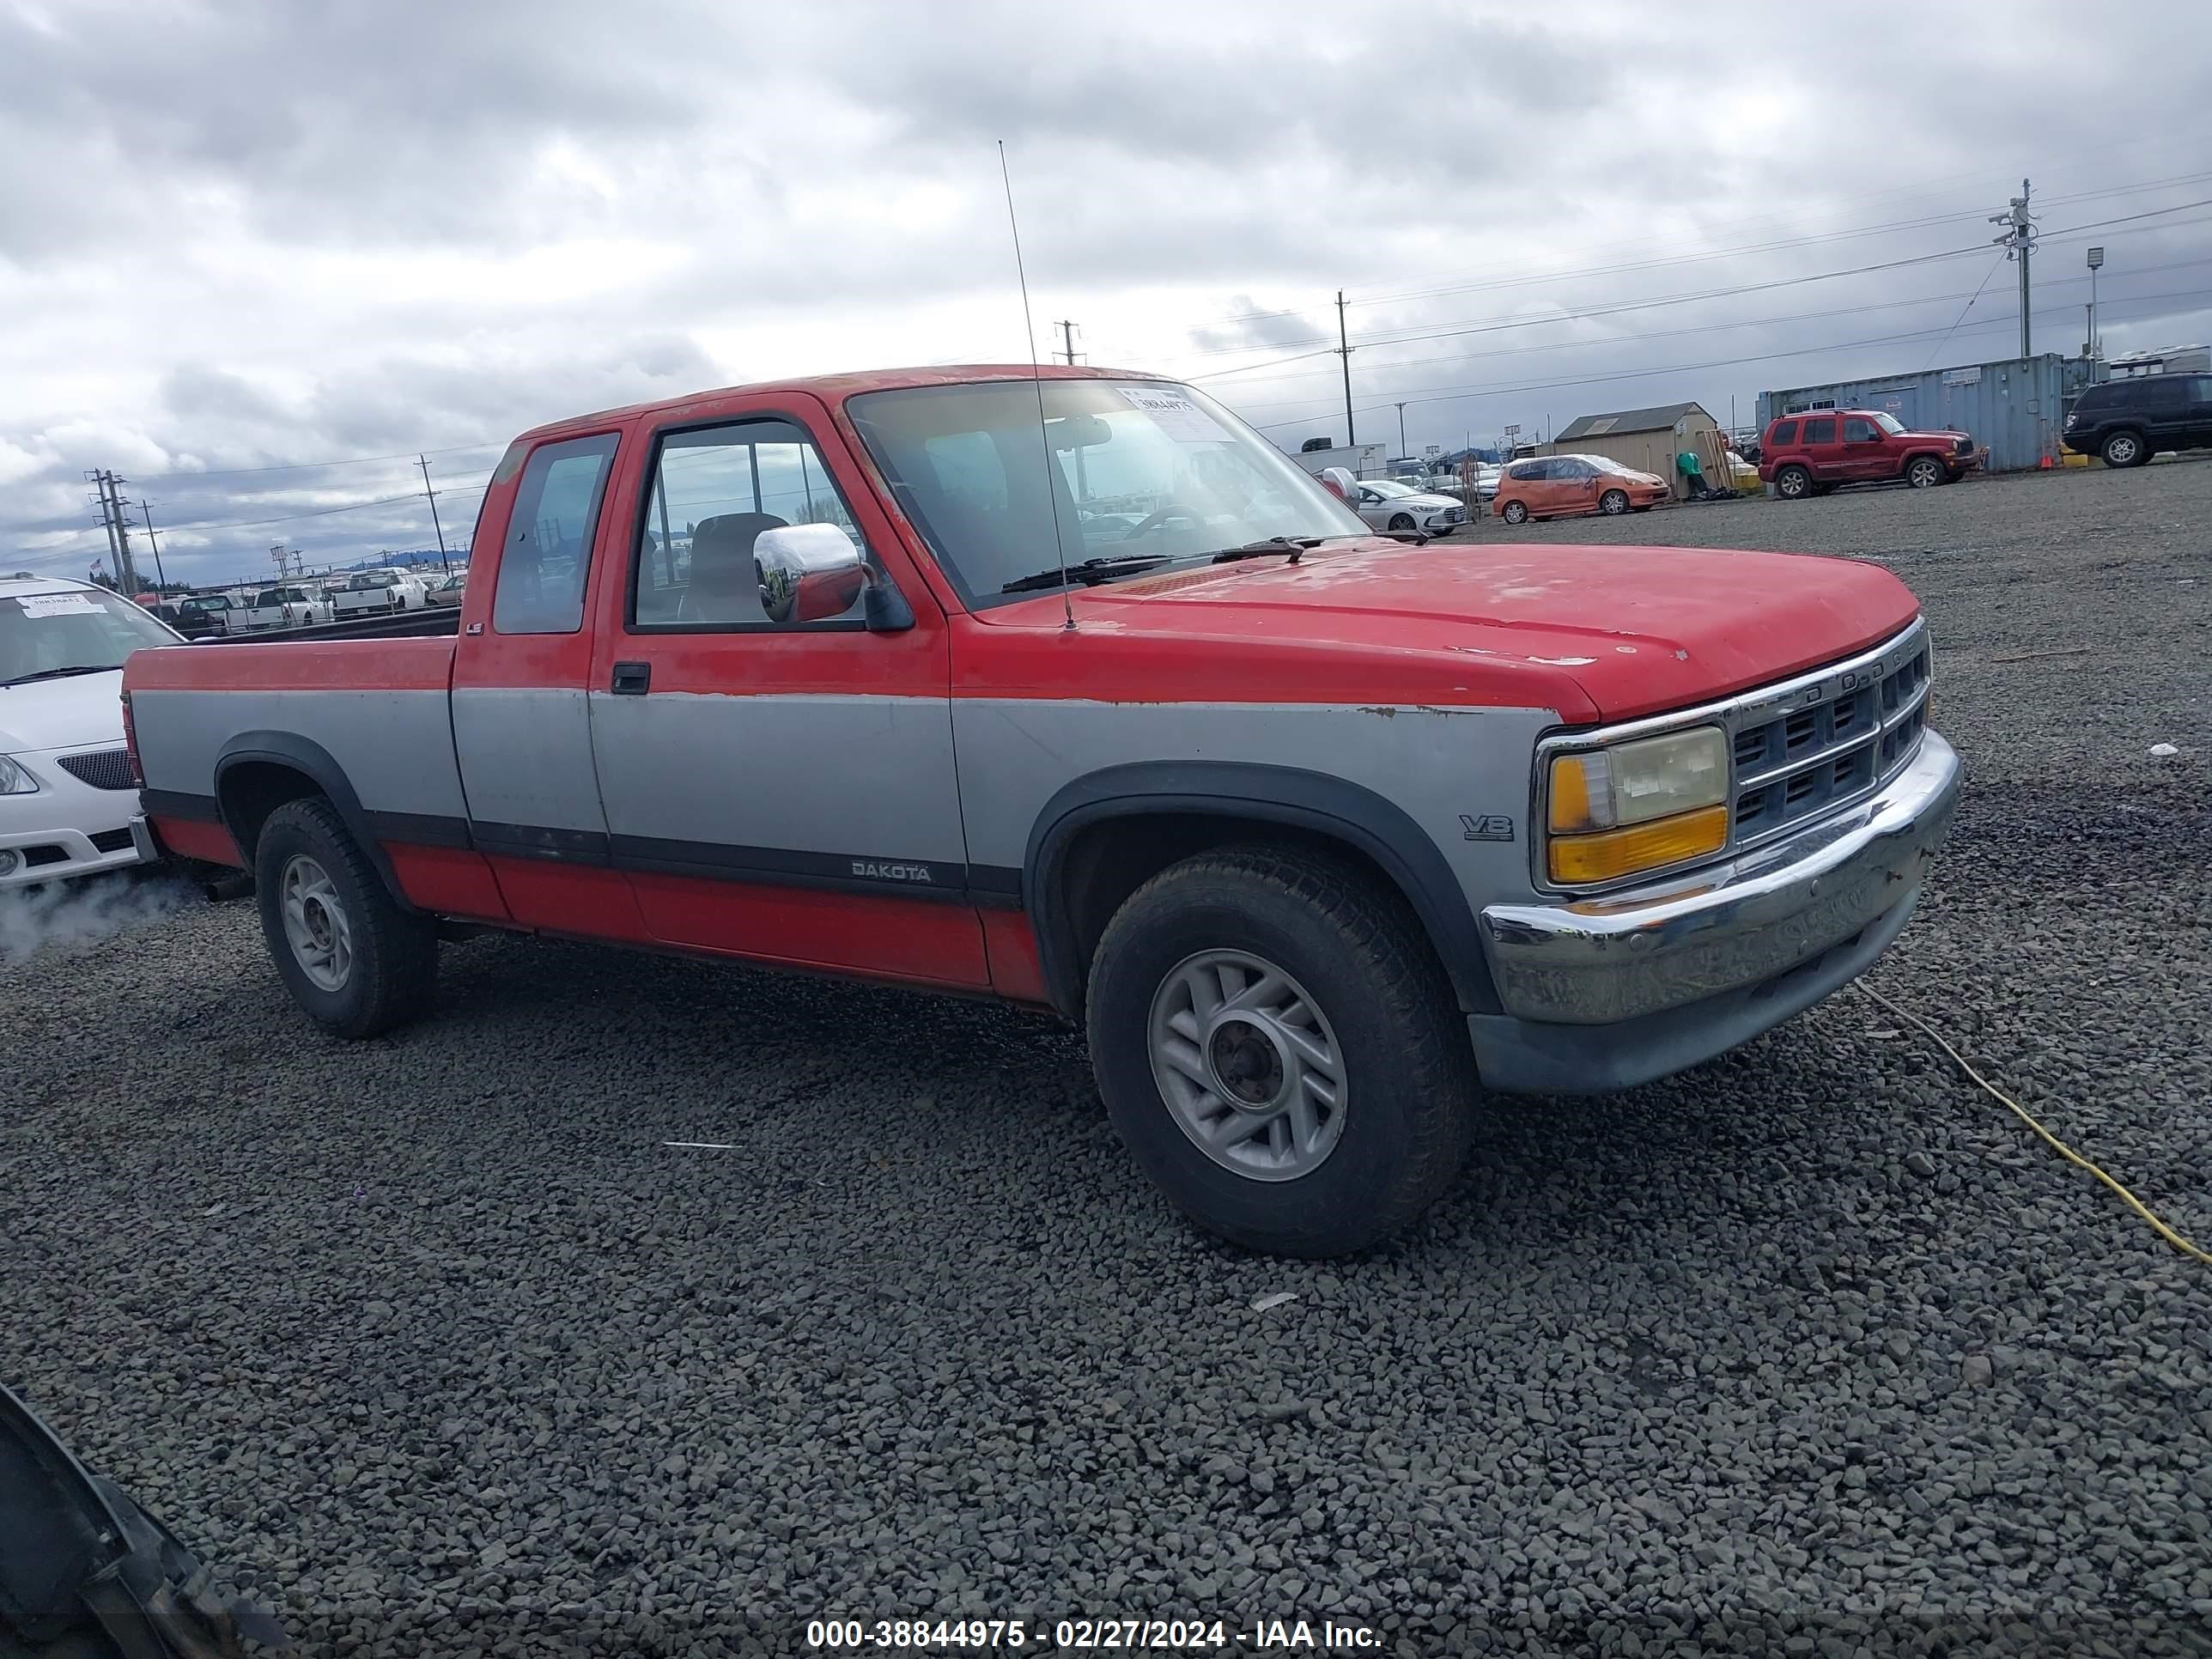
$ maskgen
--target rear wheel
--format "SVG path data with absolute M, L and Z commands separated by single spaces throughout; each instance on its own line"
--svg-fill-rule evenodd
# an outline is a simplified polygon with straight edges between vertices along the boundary
M 1598 507 L 1601 514 L 1609 516 L 1620 515 L 1628 511 L 1630 507 L 1629 498 L 1625 491 L 1610 489 L 1601 496 Z
M 1500 517 L 1508 524 L 1519 525 L 1527 522 L 1529 514 L 1525 503 L 1516 500 L 1509 501 L 1500 511 Z
M 2130 429 L 2111 433 L 2105 440 L 2100 451 L 2101 459 L 2108 467 L 2126 468 L 2145 464 L 2149 459 L 2148 447 L 2141 434 Z
M 1133 894 L 1109 924 L 1092 965 L 1086 1011 L 1094 1068 L 1111 1118 L 1131 1154 L 1180 1209 L 1200 1227 L 1247 1249 L 1313 1258 L 1358 1252 L 1407 1228 L 1445 1190 L 1463 1161 L 1471 1135 L 1477 1083 L 1465 1028 L 1441 969 L 1404 900 L 1354 866 L 1322 855 L 1257 848 L 1199 855 L 1172 866 Z
M 434 993 L 437 957 L 434 925 L 429 918 L 404 909 L 393 901 L 366 854 L 329 801 L 319 797 L 289 801 L 271 813 L 263 827 L 255 853 L 255 883 L 264 939 L 282 978 L 301 1009 L 333 1035 L 354 1038 L 377 1036 L 413 1018 L 427 1007 Z
M 1909 486 L 1918 490 L 1936 487 L 1947 481 L 1948 472 L 1941 461 L 1931 456 L 1920 456 L 1914 459 L 1906 467 L 1905 477 Z
M 1814 492 L 1813 480 L 1808 471 L 1802 466 L 1789 465 L 1778 469 L 1773 480 L 1777 495 L 1784 500 L 1795 501 L 1808 498 Z

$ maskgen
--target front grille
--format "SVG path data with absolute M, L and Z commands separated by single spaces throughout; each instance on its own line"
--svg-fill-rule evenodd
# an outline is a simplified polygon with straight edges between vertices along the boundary
M 101 854 L 111 854 L 128 849 L 134 844 L 131 830 L 126 827 L 94 834 L 88 836 L 91 845 Z
M 106 790 L 124 790 L 137 787 L 132 777 L 127 752 L 123 747 L 59 757 L 58 764 L 75 777 L 91 787 Z
M 1972 437 L 1961 436 L 1954 441 L 1955 453 L 1963 455 L 1971 453 L 1974 447 Z
M 1862 796 L 1906 764 L 1919 745 L 1930 670 L 1929 653 L 1923 636 L 1907 656 L 1880 665 L 1875 671 L 1822 678 L 1807 694 L 1814 699 L 1779 715 L 1752 718 L 1734 731 L 1735 781 L 1734 844 L 1748 846 Z

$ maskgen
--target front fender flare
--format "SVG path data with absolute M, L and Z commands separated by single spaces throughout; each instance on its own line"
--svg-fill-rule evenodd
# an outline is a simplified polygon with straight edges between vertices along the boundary
M 1049 799 L 1031 828 L 1023 867 L 1023 899 L 1035 933 L 1048 993 L 1060 1012 L 1079 1021 L 1083 1006 L 1084 963 L 1061 879 L 1066 856 L 1079 832 L 1104 819 L 1168 814 L 1210 816 L 1279 824 L 1340 841 L 1371 858 L 1409 902 L 1439 957 L 1463 1012 L 1501 1012 L 1471 905 L 1436 842 L 1401 807 L 1364 787 L 1327 774 L 1261 763 L 1179 761 L 1139 763 L 1103 769 L 1066 783 Z

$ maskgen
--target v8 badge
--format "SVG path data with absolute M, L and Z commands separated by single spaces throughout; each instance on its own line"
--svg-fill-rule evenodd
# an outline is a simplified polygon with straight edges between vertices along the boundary
M 1515 838 L 1514 821 L 1510 816 L 1500 814 L 1474 815 L 1462 814 L 1460 817 L 1465 839 L 1470 841 L 1512 842 Z

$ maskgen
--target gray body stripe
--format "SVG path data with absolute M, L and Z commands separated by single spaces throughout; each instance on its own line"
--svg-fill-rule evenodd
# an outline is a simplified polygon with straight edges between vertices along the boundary
M 194 691 L 157 688 L 132 694 L 132 715 L 150 788 L 182 793 L 210 794 L 220 752 L 232 738 L 252 731 L 290 732 L 311 739 L 331 753 L 368 810 L 458 819 L 466 817 L 445 690 Z
M 466 815 L 474 821 L 605 835 L 608 828 L 600 802 L 583 689 L 517 689 L 459 686 L 452 693 L 452 747 L 458 752 L 461 775 L 465 779 Z M 386 805 L 363 791 L 364 805 L 375 808 Z
M 1020 866 L 1040 812 L 1064 784 L 1109 768 L 1163 760 L 1269 765 L 1328 775 L 1369 789 L 1402 809 L 1436 844 L 1474 906 L 1533 895 L 1526 841 L 1534 746 L 1537 735 L 1560 724 L 1558 714 L 1546 710 L 1264 704 L 1115 704 L 1056 700 L 956 699 L 952 707 L 970 859 L 980 864 Z M 1461 815 L 1510 817 L 1517 830 L 1514 842 L 1467 840 Z
M 952 751 L 952 718 L 947 699 L 848 696 L 745 696 L 664 692 L 631 697 L 594 690 L 590 698 L 592 732 L 609 826 L 615 836 L 930 861 L 958 868 L 967 861 Z

